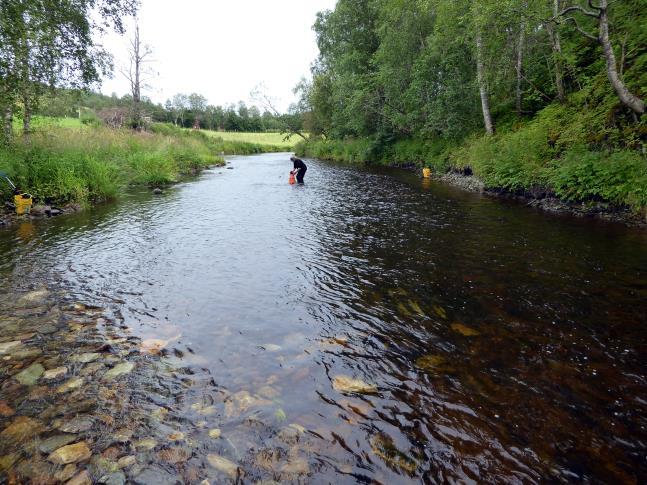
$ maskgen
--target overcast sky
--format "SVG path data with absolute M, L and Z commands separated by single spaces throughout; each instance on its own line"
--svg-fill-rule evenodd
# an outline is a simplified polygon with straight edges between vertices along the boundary
M 291 90 L 301 77 L 309 75 L 309 69 L 318 52 L 312 27 L 318 11 L 334 8 L 336 0 L 141 0 L 139 19 L 141 39 L 154 49 L 152 68 L 159 74 L 151 81 L 152 88 L 144 94 L 156 102 L 162 102 L 179 92 L 188 94 L 196 92 L 205 96 L 212 105 L 224 105 L 242 100 L 251 104 L 250 93 L 259 83 L 264 83 L 269 94 L 279 100 L 279 108 L 284 109 L 295 100 Z M 102 42 L 114 56 L 116 67 L 126 64 L 128 40 L 126 36 L 108 35 Z M 100 91 L 109 95 L 114 92 L 121 96 L 130 91 L 127 83 L 115 68 L 114 78 L 104 80 Z

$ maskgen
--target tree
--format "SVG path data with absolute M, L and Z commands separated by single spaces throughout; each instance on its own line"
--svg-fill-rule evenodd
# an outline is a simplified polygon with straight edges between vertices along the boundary
M 559 21 L 572 22 L 579 33 L 591 40 L 599 44 L 602 48 L 606 63 L 606 68 L 607 76 L 611 84 L 622 104 L 630 109 L 636 114 L 641 115 L 645 112 L 645 104 L 642 99 L 630 92 L 619 75 L 617 63 L 613 47 L 611 43 L 609 32 L 609 9 L 608 0 L 599 0 L 599 5 L 595 5 L 593 0 L 587 0 L 588 9 L 578 4 L 570 6 L 557 13 L 553 20 Z M 598 34 L 592 34 L 582 27 L 575 17 L 567 16 L 572 13 L 595 19 L 598 25 Z
M 140 36 L 139 24 L 136 21 L 134 35 L 130 40 L 129 47 L 129 64 L 127 68 L 121 69 L 121 73 L 129 83 L 132 96 L 132 104 L 131 123 L 133 128 L 137 130 L 141 130 L 143 126 L 143 117 L 141 104 L 142 98 L 142 90 L 149 88 L 148 82 L 154 74 L 149 65 L 153 61 L 151 57 L 153 52 L 151 47 L 143 43 Z
M 47 0 L 0 0 L 0 111 L 4 114 L 4 134 L 11 135 L 11 119 L 18 106 L 22 109 L 24 133 L 29 133 L 31 115 L 36 106 L 40 94 L 48 87 L 87 87 L 97 80 L 110 69 L 109 55 L 96 41 L 98 35 L 111 28 L 123 34 L 123 17 L 135 14 L 139 0 L 85 0 L 58 2 Z

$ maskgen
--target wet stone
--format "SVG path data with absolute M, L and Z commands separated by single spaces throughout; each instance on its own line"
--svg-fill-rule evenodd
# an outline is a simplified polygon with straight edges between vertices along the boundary
M 54 380 L 66 375 L 68 371 L 67 367 L 59 367 L 45 371 L 42 377 L 43 379 L 48 380 Z
M 94 420 L 88 416 L 79 416 L 61 425 L 58 429 L 63 432 L 68 433 L 78 433 L 86 431 L 92 428 L 94 424 Z
M 156 447 L 157 445 L 157 441 L 151 438 L 146 438 L 138 441 L 135 444 L 136 449 L 145 451 L 150 450 Z
M 131 362 L 121 362 L 111 369 L 104 374 L 103 379 L 107 381 L 113 380 L 117 377 L 130 373 L 133 369 L 135 364 Z
M 228 459 L 219 455 L 214 454 L 210 454 L 207 456 L 207 460 L 211 466 L 220 471 L 226 474 L 232 478 L 235 478 L 238 474 L 238 466 L 234 463 Z
M 34 385 L 44 372 L 44 367 L 39 363 L 34 363 L 27 368 L 15 375 L 14 379 L 23 385 L 28 386 Z
M 344 375 L 338 375 L 333 380 L 333 388 L 338 391 L 344 393 L 352 393 L 369 394 L 377 392 L 376 386 L 367 383 L 361 380 L 352 378 Z
M 118 468 L 122 469 L 123 468 L 127 468 L 135 464 L 136 462 L 136 457 L 133 455 L 128 455 L 130 456 L 125 456 L 119 459 L 117 463 Z
M 73 362 L 82 363 L 86 364 L 94 361 L 98 359 L 101 355 L 102 354 L 96 353 L 81 353 L 83 354 L 79 354 L 72 356 L 70 360 Z
M 71 443 L 76 439 L 76 436 L 72 434 L 60 434 L 48 438 L 42 441 L 39 446 L 39 449 L 42 453 L 49 454 L 61 447 Z
M 91 457 L 91 452 L 86 442 L 80 442 L 75 444 L 64 446 L 58 449 L 49 455 L 48 460 L 56 464 L 62 465 L 86 460 Z
M 100 362 L 95 362 L 86 366 L 81 370 L 79 374 L 82 376 L 91 376 L 95 374 L 99 371 L 105 368 L 104 364 Z
M 43 325 L 38 327 L 38 333 L 46 335 L 52 334 L 57 332 L 58 328 L 51 324 L 47 324 L 49 325 Z
M 220 429 L 216 428 L 209 430 L 208 435 L 209 433 L 209 437 L 214 439 L 218 439 L 221 437 L 222 433 Z
M 12 350 L 22 345 L 22 342 L 19 340 L 16 340 L 7 342 L 3 343 L 0 343 L 0 355 L 9 353 Z
M 148 485 L 152 484 L 163 485 L 175 485 L 178 481 L 177 477 L 158 466 L 153 465 L 142 469 L 131 481 L 136 485 Z
M 115 441 L 119 443 L 125 443 L 130 441 L 134 431 L 126 428 L 123 428 L 118 430 L 112 436 L 114 440 Z
M 157 457 L 162 461 L 171 464 L 184 463 L 190 458 L 191 454 L 190 450 L 185 448 L 177 447 L 173 447 L 165 449 L 158 452 Z
M 43 431 L 43 425 L 37 420 L 25 416 L 21 416 L 14 419 L 0 434 L 0 442 L 5 441 L 20 443 L 37 435 Z
M 42 350 L 34 348 L 32 349 L 23 349 L 12 352 L 12 358 L 16 360 L 23 360 L 32 359 L 38 357 L 42 355 Z
M 84 379 L 80 377 L 73 377 L 57 388 L 56 391 L 58 393 L 65 393 L 77 389 L 83 385 Z
M 7 401 L 0 401 L 0 416 L 4 417 L 8 417 L 12 416 L 15 412 L 6 402 Z
M 99 478 L 98 483 L 108 485 L 124 485 L 126 481 L 126 478 L 123 472 L 118 471 L 103 476 Z
M 58 481 L 63 482 L 68 480 L 74 476 L 77 472 L 77 468 L 75 464 L 68 464 L 60 470 L 54 473 L 54 478 Z
M 92 480 L 90 475 L 88 471 L 84 470 L 75 476 L 69 481 L 68 481 L 66 485 L 92 485 Z

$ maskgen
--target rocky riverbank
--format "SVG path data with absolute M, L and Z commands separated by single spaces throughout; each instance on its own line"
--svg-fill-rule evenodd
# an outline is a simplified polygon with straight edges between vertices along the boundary
M 276 451 L 255 453 L 250 430 L 273 429 L 281 414 L 275 409 L 273 381 L 255 393 L 244 391 L 233 393 L 219 387 L 208 374 L 198 375 L 183 357 L 192 350 L 178 345 L 178 338 L 143 340 L 132 335 L 117 312 L 78 302 L 62 292 L 40 286 L 25 290 L 2 291 L 0 303 L 0 483 L 79 484 L 132 484 L 220 483 L 239 480 L 242 476 L 262 478 L 269 475 L 291 480 L 308 475 L 310 468 L 300 449 L 306 443 L 304 427 L 293 423 L 282 424 L 274 436 Z M 261 409 L 270 409 L 271 413 L 261 419 Z
M 486 188 L 484 183 L 477 177 L 454 172 L 449 172 L 434 178 L 440 181 L 467 191 L 481 193 L 491 196 L 516 201 L 529 207 L 556 214 L 568 214 L 584 218 L 594 218 L 611 222 L 621 223 L 633 227 L 647 228 L 647 212 L 638 213 L 627 207 L 620 207 L 609 203 L 593 201 L 576 203 L 562 200 L 540 189 L 534 193 L 524 191 L 515 193 L 503 190 L 490 189 Z

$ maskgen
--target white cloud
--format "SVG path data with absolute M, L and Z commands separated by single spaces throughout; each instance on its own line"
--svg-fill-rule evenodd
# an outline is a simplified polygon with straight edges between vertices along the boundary
M 317 55 L 315 36 L 312 27 L 318 11 L 334 8 L 336 0 L 142 0 L 139 21 L 142 40 L 153 48 L 155 61 L 152 67 L 159 75 L 151 81 L 152 89 L 144 93 L 156 102 L 163 102 L 178 92 L 187 93 L 196 92 L 205 96 L 213 105 L 224 105 L 242 100 L 249 102 L 249 94 L 256 85 L 263 82 L 271 95 L 279 100 L 279 105 L 283 110 L 295 99 L 291 91 L 301 77 L 308 75 L 310 65 Z M 125 64 L 127 56 L 128 33 L 124 36 L 110 35 L 103 39 L 103 43 L 113 55 L 117 66 Z M 106 94 L 116 93 L 122 95 L 128 92 L 128 85 L 116 68 L 114 78 L 104 81 L 100 91 Z

